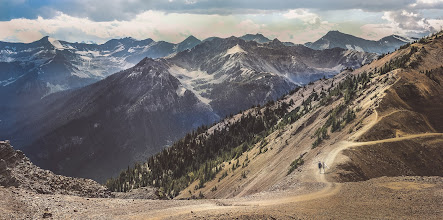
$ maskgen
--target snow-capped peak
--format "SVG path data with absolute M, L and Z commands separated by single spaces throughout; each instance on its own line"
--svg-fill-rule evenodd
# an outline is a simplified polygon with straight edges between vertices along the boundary
M 239 53 L 248 53 L 245 51 L 237 44 L 237 45 L 227 50 L 226 54 L 225 55 L 225 56 L 234 54 Z

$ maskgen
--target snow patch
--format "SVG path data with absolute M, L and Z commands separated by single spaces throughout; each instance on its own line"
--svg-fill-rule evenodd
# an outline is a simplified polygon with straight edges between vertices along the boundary
M 237 44 L 237 45 L 227 50 L 226 54 L 223 56 L 226 56 L 238 53 L 248 53 L 245 51 Z
M 84 72 L 80 71 L 75 71 L 71 73 L 71 75 L 76 76 L 80 78 L 90 78 L 90 76 Z
M 319 47 L 321 49 L 328 49 L 330 44 L 329 40 L 328 42 L 324 44 Z
M 53 38 L 48 38 L 48 40 L 55 48 L 60 50 L 64 50 L 65 48 L 59 41 Z
M 68 87 L 65 87 L 67 86 L 57 84 L 55 85 L 48 82 L 47 83 L 46 85 L 49 89 L 48 93 L 45 94 L 42 98 L 43 98 L 53 93 L 61 91 L 68 89 Z
M 185 92 L 186 92 L 186 88 L 184 88 L 184 87 L 180 85 L 177 89 L 176 92 L 178 96 L 183 97 Z
M 393 35 L 394 38 L 398 40 L 402 41 L 406 43 L 414 41 L 410 38 L 402 37 L 397 35 Z
M 95 57 L 96 57 L 100 56 L 100 52 L 98 51 L 91 51 L 87 50 L 89 51 L 78 51 L 74 52 L 77 53 L 77 54 L 86 56 L 89 55 Z
M 79 56 L 84 60 L 90 61 L 93 59 L 87 56 Z
M 353 46 L 356 48 L 354 49 L 360 52 L 364 52 L 364 51 L 361 47 L 357 46 Z
M 199 86 L 203 84 L 212 83 L 218 83 L 220 79 L 214 79 L 214 76 L 207 73 L 208 72 L 198 70 L 196 71 L 189 71 L 185 69 L 175 65 L 174 65 L 169 68 L 169 73 L 178 79 L 184 88 L 193 92 L 200 101 L 208 105 L 212 100 L 202 96 L 207 92 L 206 89 L 200 89 Z M 183 93 L 184 95 L 184 90 Z
M 127 78 L 133 78 L 138 76 L 142 74 L 142 72 L 137 72 L 136 71 L 132 72 L 131 74 L 129 74 Z

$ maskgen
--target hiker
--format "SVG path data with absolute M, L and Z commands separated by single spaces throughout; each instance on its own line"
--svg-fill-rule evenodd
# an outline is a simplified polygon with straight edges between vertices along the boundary
M 319 160 L 318 163 L 319 172 L 321 175 L 322 164 L 321 160 L 320 162 Z
M 324 173 L 323 171 L 324 174 L 325 172 L 326 166 L 329 170 L 329 168 L 325 162 L 323 160 L 322 165 Z

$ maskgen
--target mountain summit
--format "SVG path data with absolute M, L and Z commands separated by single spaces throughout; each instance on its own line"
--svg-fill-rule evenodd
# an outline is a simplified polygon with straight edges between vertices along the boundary
M 242 39 L 246 41 L 254 41 L 258 43 L 267 43 L 271 41 L 271 40 L 262 35 L 263 34 L 258 33 L 256 34 L 247 34 L 240 37 L 240 39 Z
M 177 51 L 183 51 L 189 49 L 191 49 L 197 45 L 201 43 L 201 40 L 200 40 L 195 37 L 191 35 L 177 45 Z
M 355 50 L 381 54 L 391 52 L 403 45 L 412 41 L 412 39 L 410 39 L 396 35 L 391 35 L 383 38 L 377 41 L 367 40 L 362 38 L 356 37 L 352 35 L 343 33 L 338 31 L 329 31 L 328 33 L 318 40 L 313 43 L 309 42 L 304 45 L 315 50 L 329 49 L 337 47 L 345 49 L 351 49 Z

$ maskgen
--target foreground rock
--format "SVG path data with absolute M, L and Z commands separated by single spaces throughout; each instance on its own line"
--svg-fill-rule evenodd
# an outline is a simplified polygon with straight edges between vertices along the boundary
M 90 179 L 74 178 L 57 175 L 50 171 L 42 169 L 36 166 L 19 150 L 14 150 L 8 141 L 0 141 L 0 185 L 6 187 L 14 187 L 21 188 L 43 194 L 62 194 L 98 198 L 111 197 L 111 192 L 107 190 L 107 188 Z

